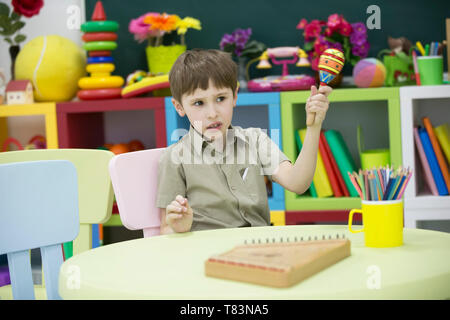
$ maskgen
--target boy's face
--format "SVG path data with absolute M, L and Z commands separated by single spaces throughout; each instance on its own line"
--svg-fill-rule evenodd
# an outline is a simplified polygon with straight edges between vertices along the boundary
M 210 80 L 208 89 L 204 90 L 198 87 L 192 94 L 183 94 L 181 103 L 172 98 L 172 101 L 179 115 L 182 117 L 186 115 L 194 128 L 209 140 L 216 140 L 226 136 L 226 131 L 229 127 L 231 123 L 233 113 L 233 109 L 236 104 L 238 87 L 233 95 L 232 88 L 216 88 Z

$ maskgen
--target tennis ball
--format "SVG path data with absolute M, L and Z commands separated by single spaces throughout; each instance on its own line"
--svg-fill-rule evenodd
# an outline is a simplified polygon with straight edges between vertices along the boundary
M 78 90 L 78 80 L 86 74 L 85 68 L 86 60 L 84 53 L 74 42 L 66 38 L 56 35 L 50 35 L 36 37 L 26 44 L 17 56 L 15 67 L 16 80 L 27 79 L 32 82 L 34 90 L 34 97 L 36 101 L 55 101 L 55 102 L 71 100 L 76 94 Z

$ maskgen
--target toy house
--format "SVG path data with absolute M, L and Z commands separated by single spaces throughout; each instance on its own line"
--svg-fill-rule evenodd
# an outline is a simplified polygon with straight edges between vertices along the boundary
M 5 91 L 6 99 L 6 104 L 10 105 L 17 104 L 30 104 L 34 103 L 33 92 L 33 88 L 31 82 L 28 80 L 13 80 L 8 83 Z

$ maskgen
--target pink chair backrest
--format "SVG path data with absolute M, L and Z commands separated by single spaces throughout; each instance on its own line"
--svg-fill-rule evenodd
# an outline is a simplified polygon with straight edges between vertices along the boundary
M 122 223 L 127 229 L 134 230 L 143 230 L 144 237 L 148 237 L 160 234 L 160 212 L 156 205 L 158 162 L 162 153 L 166 148 L 160 148 L 147 150 L 125 153 L 113 157 L 109 164 L 109 170 L 119 212 Z

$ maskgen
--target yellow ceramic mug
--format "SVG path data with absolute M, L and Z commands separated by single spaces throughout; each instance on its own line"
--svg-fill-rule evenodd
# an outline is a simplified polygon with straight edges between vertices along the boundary
M 352 209 L 349 214 L 348 227 L 350 232 L 355 233 L 364 232 L 365 244 L 368 247 L 373 247 L 380 248 L 401 246 L 403 243 L 403 200 L 381 201 L 368 201 L 362 200 L 362 209 Z M 352 230 L 353 214 L 355 213 L 362 213 L 363 228 L 359 230 Z

